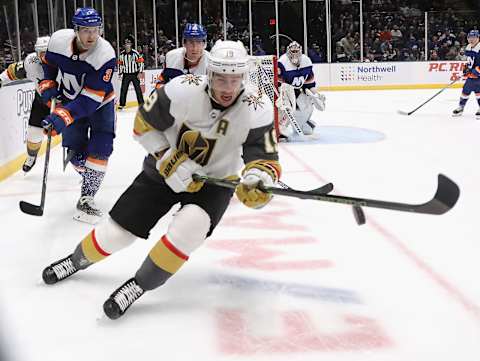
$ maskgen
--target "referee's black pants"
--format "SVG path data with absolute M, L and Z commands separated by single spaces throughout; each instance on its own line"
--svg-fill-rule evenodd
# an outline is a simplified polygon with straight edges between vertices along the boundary
M 143 95 L 141 89 L 140 85 L 140 81 L 138 78 L 138 73 L 124 73 L 122 77 L 122 82 L 121 86 L 119 106 L 125 106 L 127 95 L 128 89 L 130 82 L 132 82 L 135 90 L 138 104 L 140 105 L 144 103 Z

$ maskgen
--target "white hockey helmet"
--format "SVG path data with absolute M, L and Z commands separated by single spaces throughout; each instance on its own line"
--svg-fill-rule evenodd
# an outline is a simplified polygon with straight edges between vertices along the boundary
M 46 52 L 48 47 L 48 45 L 50 38 L 49 36 L 45 36 L 41 37 L 38 37 L 35 44 L 34 48 L 38 55 L 41 52 Z
M 249 57 L 245 48 L 241 41 L 217 40 L 215 44 L 210 51 L 208 56 L 207 69 L 210 72 L 225 74 L 246 74 L 249 70 Z
M 298 42 L 294 41 L 287 46 L 286 53 L 288 58 L 291 62 L 294 65 L 298 67 L 300 65 L 300 61 L 302 53 L 302 48 L 301 46 Z

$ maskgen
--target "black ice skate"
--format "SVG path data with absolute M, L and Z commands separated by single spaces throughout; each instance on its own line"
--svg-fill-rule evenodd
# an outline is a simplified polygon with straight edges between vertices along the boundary
M 145 291 L 138 285 L 134 277 L 126 282 L 111 294 L 109 298 L 105 302 L 103 306 L 104 311 L 107 316 L 108 317 L 113 320 L 117 319 L 122 316 L 129 307 L 139 298 L 143 295 Z
M 47 284 L 54 284 L 72 275 L 79 270 L 74 266 L 72 259 L 72 255 L 70 255 L 58 261 L 45 268 L 42 274 L 43 281 Z
M 464 108 L 463 106 L 459 106 L 459 107 L 454 110 L 453 109 L 452 116 L 461 116 L 463 113 Z
M 103 213 L 96 205 L 92 196 L 82 196 L 78 201 L 76 206 L 77 210 L 73 217 L 76 220 L 83 222 L 92 224 L 96 224 L 102 217 Z
M 480 107 L 475 114 L 477 120 L 478 118 L 480 121 Z
M 30 171 L 32 169 L 36 162 L 37 156 L 27 155 L 27 157 L 22 167 L 23 171 L 26 173 Z

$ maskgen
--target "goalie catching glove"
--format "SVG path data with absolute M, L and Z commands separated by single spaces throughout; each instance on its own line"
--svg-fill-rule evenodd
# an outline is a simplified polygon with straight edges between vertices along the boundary
M 205 182 L 198 181 L 194 181 L 191 176 L 195 173 L 201 175 L 203 175 L 201 171 L 201 166 L 189 158 L 186 153 L 180 150 L 170 148 L 162 157 L 160 160 L 158 160 L 156 165 L 159 172 L 164 178 L 167 185 L 176 193 L 185 192 L 189 192 L 191 193 L 199 191 Z
M 242 172 L 242 181 L 236 188 L 235 192 L 237 197 L 242 203 L 251 208 L 259 209 L 266 205 L 272 199 L 272 194 L 265 192 L 262 188 L 263 186 L 270 187 L 277 181 L 280 167 L 279 163 L 275 161 L 256 161 L 248 163 Z

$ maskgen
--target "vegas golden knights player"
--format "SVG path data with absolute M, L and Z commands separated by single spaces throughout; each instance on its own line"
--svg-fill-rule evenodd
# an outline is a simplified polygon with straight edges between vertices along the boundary
M 254 94 L 244 89 L 244 82 L 248 74 L 248 56 L 242 43 L 218 40 L 208 57 L 207 76 L 189 74 L 175 78 L 152 94 L 135 115 L 134 136 L 149 153 L 144 162 L 143 170 L 118 200 L 110 212 L 110 217 L 86 235 L 71 255 L 52 264 L 43 271 L 43 279 L 48 284 L 53 284 L 108 257 L 113 253 L 133 243 L 137 237 L 146 239 L 154 226 L 175 204 L 180 203 L 181 207 L 174 215 L 166 233 L 154 246 L 134 276 L 114 291 L 104 304 L 104 310 L 107 316 L 113 319 L 120 317 L 130 305 L 146 292 L 162 285 L 186 263 L 191 253 L 201 245 L 207 237 L 211 235 L 227 208 L 234 191 L 229 189 L 193 181 L 192 174 L 197 173 L 219 178 L 237 177 L 241 171 L 242 180 L 235 192 L 240 201 L 250 208 L 261 208 L 270 201 L 271 195 L 260 191 L 259 183 L 270 186 L 278 180 L 281 170 L 278 160 L 276 137 L 274 132 L 272 104 L 267 96 Z

